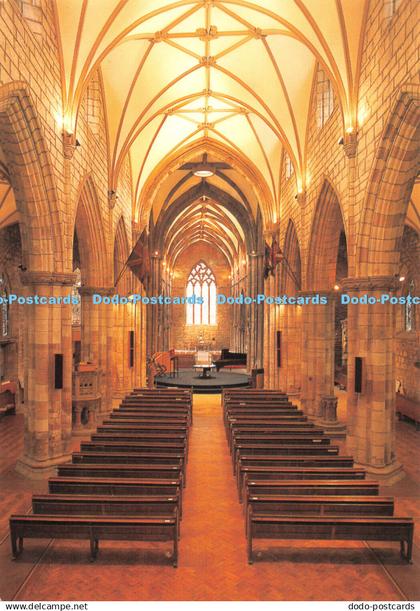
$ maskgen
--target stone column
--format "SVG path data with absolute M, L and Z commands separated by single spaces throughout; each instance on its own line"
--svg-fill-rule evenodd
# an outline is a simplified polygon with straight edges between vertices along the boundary
M 321 291 L 304 291 L 298 295 L 311 299 L 317 295 L 324 297 L 329 301 L 325 304 L 315 304 L 309 303 L 302 306 L 303 335 L 302 354 L 302 387 L 301 400 L 304 411 L 315 419 L 321 417 L 321 397 L 325 395 L 332 396 L 334 392 L 334 320 L 335 303 L 331 292 Z
M 396 306 L 388 301 L 384 304 L 376 302 L 385 294 L 393 297 L 397 287 L 396 277 L 391 276 L 378 276 L 374 277 L 348 278 L 342 282 L 343 294 L 366 301 L 369 299 L 372 303 L 348 303 L 348 392 L 347 414 L 348 420 L 348 447 L 357 462 L 365 467 L 377 477 L 382 478 L 389 484 L 403 476 L 401 464 L 397 462 L 395 454 L 395 364 L 394 343 Z M 355 382 L 355 357 L 361 358 L 362 370 L 361 391 L 356 393 Z
M 106 413 L 112 409 L 112 363 L 113 321 L 112 309 L 117 306 L 110 304 L 93 304 L 93 294 L 110 297 L 115 293 L 115 287 L 91 287 L 83 286 L 78 289 L 82 299 L 81 315 L 81 344 L 82 360 L 92 362 L 98 366 L 100 378 L 101 412 Z M 123 308 L 128 306 L 119 306 Z
M 72 353 L 71 304 L 48 304 L 25 304 L 26 367 L 25 374 L 25 424 L 24 451 L 15 468 L 21 473 L 32 478 L 44 478 L 54 473 L 56 465 L 69 460 L 72 425 Z M 74 274 L 39 272 L 23 272 L 21 281 L 26 287 L 26 294 L 58 299 L 70 296 L 75 279 Z M 55 354 L 63 355 L 63 377 L 61 390 L 55 388 Z
M 301 358 L 302 344 L 302 331 L 301 327 L 302 313 L 302 307 L 293 305 L 278 305 L 279 313 L 279 328 L 281 331 L 281 363 L 279 387 L 286 392 L 291 394 L 295 394 L 300 391 L 301 385 L 301 372 L 302 362 Z
M 258 304 L 254 303 L 250 305 L 250 327 L 249 338 L 248 361 L 248 367 L 250 371 L 254 367 L 259 368 L 263 366 L 264 325 L 264 308 L 263 304 Z M 254 298 L 257 294 L 262 293 L 264 288 L 263 267 L 263 254 L 250 253 L 248 256 L 248 295 Z
M 148 331 L 147 336 L 147 352 L 150 357 L 153 354 L 158 350 L 160 338 L 159 333 L 161 311 L 160 305 L 147 305 L 147 327 Z M 151 277 L 150 290 L 148 290 L 147 295 L 152 296 L 156 296 L 160 294 L 161 282 L 161 265 L 162 257 L 156 253 L 151 256 Z

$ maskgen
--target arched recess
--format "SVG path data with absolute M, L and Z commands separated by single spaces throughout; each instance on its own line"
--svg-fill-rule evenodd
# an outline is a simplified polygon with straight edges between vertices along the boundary
M 77 235 L 80 258 L 82 285 L 99 287 L 108 286 L 111 280 L 110 275 L 110 267 L 107 263 L 107 251 L 103 225 L 96 188 L 90 173 L 83 180 L 80 189 L 74 227 L 74 231 Z
M 275 339 L 276 350 L 280 349 L 280 359 L 276 359 L 275 368 L 277 375 L 274 380 L 275 386 L 281 388 L 287 392 L 298 392 L 301 387 L 301 353 L 302 337 L 301 318 L 302 314 L 300 306 L 286 305 L 278 307 L 278 317 L 275 330 L 277 335 Z M 301 263 L 300 246 L 295 224 L 292 219 L 289 219 L 285 236 L 283 249 L 284 257 L 279 268 L 280 277 L 279 282 L 280 294 L 295 295 L 301 289 Z
M 315 209 L 312 225 L 308 256 L 306 289 L 331 291 L 336 281 L 337 263 L 337 257 L 339 246 L 340 236 L 346 229 L 338 195 L 328 179 L 325 179 L 322 185 Z
M 305 285 L 308 302 L 301 308 L 302 328 L 302 391 L 301 395 L 303 407 L 307 413 L 317 418 L 322 416 L 322 406 L 327 397 L 330 402 L 334 394 L 336 317 L 336 298 L 334 298 L 333 290 L 337 277 L 337 264 L 341 239 L 345 245 L 345 226 L 338 196 L 328 179 L 324 179 L 315 208 L 308 253 L 307 274 Z M 321 304 L 321 298 L 326 301 Z
M 300 246 L 295 225 L 292 219 L 289 220 L 285 236 L 283 251 L 284 257 L 282 262 L 280 283 L 281 287 L 281 290 L 288 294 L 300 289 L 302 284 L 301 271 L 301 261 Z
M 410 92 L 406 91 L 401 93 L 393 107 L 383 133 L 374 164 L 363 209 L 363 213 L 357 246 L 356 265 L 356 275 L 360 277 L 369 276 L 391 276 L 398 272 L 400 247 L 408 205 L 415 178 L 419 172 L 420 150 L 420 87 L 416 86 Z
M 0 144 L 5 155 L 10 176 L 10 181 L 14 191 L 17 209 L 20 214 L 20 224 L 23 252 L 23 265 L 33 271 L 63 272 L 64 255 L 62 221 L 58 206 L 58 200 L 53 169 L 48 151 L 34 106 L 23 82 L 15 82 L 0 86 Z
M 114 241 L 113 256 L 113 283 L 116 287 L 117 291 L 124 294 L 128 292 L 130 286 L 128 286 L 131 274 L 128 273 L 128 271 L 124 272 L 124 268 L 127 260 L 130 254 L 129 243 L 125 223 L 122 215 L 117 223 Z

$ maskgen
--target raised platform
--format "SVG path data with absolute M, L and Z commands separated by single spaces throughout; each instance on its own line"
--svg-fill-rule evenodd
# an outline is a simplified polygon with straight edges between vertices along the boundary
M 248 375 L 241 373 L 233 373 L 225 371 L 216 372 L 212 372 L 211 378 L 199 378 L 197 373 L 191 369 L 180 369 L 178 377 L 173 377 L 166 375 L 160 376 L 155 378 L 155 383 L 157 387 L 169 387 L 192 388 L 194 393 L 211 394 L 221 392 L 223 388 L 238 387 L 244 387 L 249 386 L 249 379 Z

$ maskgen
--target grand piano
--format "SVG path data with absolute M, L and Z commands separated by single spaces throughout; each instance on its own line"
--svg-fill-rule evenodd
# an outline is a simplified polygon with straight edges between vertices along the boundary
M 246 367 L 247 358 L 247 354 L 245 353 L 232 352 L 228 349 L 224 348 L 221 351 L 221 355 L 219 359 L 215 361 L 216 369 L 218 371 L 224 367 Z

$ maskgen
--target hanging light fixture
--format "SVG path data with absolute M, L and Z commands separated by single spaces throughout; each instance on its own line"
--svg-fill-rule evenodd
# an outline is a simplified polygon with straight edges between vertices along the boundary
M 193 173 L 194 173 L 194 175 L 202 178 L 206 178 L 214 175 L 214 170 L 212 166 L 208 163 L 202 162 L 204 163 L 197 164 L 195 169 Z

